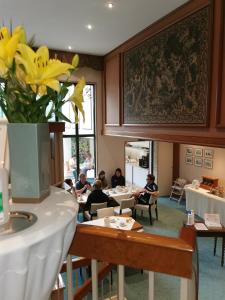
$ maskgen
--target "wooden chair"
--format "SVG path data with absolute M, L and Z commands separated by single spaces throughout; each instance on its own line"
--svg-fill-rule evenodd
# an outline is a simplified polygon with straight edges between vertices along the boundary
M 120 205 L 119 207 L 115 207 L 114 210 L 115 215 L 127 214 L 128 215 L 132 216 L 133 214 L 133 212 L 135 204 L 135 198 L 133 197 L 131 198 L 120 200 Z
M 98 220 L 99 218 L 103 218 L 109 216 L 113 216 L 114 214 L 114 208 L 112 207 L 108 207 L 106 208 L 102 208 L 97 210 L 97 216 Z
M 154 209 L 155 209 L 156 220 L 158 220 L 158 214 L 157 201 L 159 193 L 159 192 L 155 195 L 151 195 L 150 199 L 149 200 L 149 204 L 138 204 L 140 203 L 135 204 L 134 210 L 135 220 L 136 218 L 136 211 L 139 210 L 142 212 L 144 211 L 148 211 L 149 215 L 150 225 L 153 225 L 152 218 L 152 214 L 151 210 Z
M 97 217 L 97 210 L 99 209 L 106 208 L 107 206 L 107 202 L 103 202 L 105 203 L 93 203 L 91 204 L 91 208 L 89 212 L 90 216 L 91 216 L 91 220 L 94 218 L 92 217 Z

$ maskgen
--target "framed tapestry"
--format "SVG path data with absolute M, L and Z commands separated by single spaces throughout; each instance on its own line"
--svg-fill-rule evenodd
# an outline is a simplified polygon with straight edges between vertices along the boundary
M 150 37 L 136 47 L 131 49 L 124 53 L 123 60 L 123 94 L 124 116 L 124 124 L 146 124 L 150 125 L 159 124 L 183 126 L 206 126 L 207 122 L 207 108 L 209 84 L 210 42 L 210 7 L 205 7 Z

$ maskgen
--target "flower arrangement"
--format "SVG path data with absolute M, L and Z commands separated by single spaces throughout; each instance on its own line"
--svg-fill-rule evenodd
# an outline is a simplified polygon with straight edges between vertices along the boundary
M 46 46 L 42 46 L 35 51 L 28 45 L 24 28 L 18 25 L 12 32 L 6 27 L 0 27 L 0 106 L 6 117 L 10 123 L 46 123 L 51 118 L 53 114 L 61 120 L 71 122 L 66 116 L 62 114 L 61 109 L 64 104 L 69 101 L 71 104 L 76 117 L 76 121 L 78 121 L 78 111 L 80 111 L 84 118 L 83 101 L 83 89 L 86 83 L 84 79 L 79 80 L 75 87 L 72 95 L 69 99 L 65 99 L 68 92 L 68 87 L 72 85 L 68 81 L 70 76 L 77 68 L 79 61 L 78 55 L 75 55 L 71 63 L 72 64 L 64 63 L 57 59 L 49 59 L 49 51 Z M 60 84 L 59 77 L 63 75 L 68 79 Z

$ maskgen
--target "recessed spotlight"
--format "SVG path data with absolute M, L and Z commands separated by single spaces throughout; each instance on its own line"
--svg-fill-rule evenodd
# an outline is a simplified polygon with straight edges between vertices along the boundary
M 72 50 L 72 47 L 70 46 L 67 47 L 69 48 L 67 49 Z
M 88 30 L 92 30 L 93 29 L 93 25 L 90 24 L 86 25 L 86 26 Z
M 109 9 L 112 9 L 114 6 L 115 5 L 111 2 L 107 2 L 106 5 Z

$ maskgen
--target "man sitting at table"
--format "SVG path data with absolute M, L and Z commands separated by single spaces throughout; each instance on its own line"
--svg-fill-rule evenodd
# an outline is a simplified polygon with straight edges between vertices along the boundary
M 87 201 L 84 208 L 84 211 L 88 210 L 90 211 L 92 202 L 93 203 L 102 203 L 107 202 L 107 206 L 110 207 L 119 206 L 119 204 L 111 197 L 110 197 L 102 191 L 101 186 L 101 181 L 97 179 L 93 185 L 93 189 L 92 191 L 88 196 Z
M 76 192 L 78 196 L 84 193 L 86 193 L 86 191 L 91 189 L 91 184 L 87 181 L 86 180 L 86 175 L 83 173 L 82 172 L 79 176 L 79 181 L 76 182 Z
M 147 183 L 143 189 L 138 191 L 138 192 L 134 194 L 139 204 L 143 204 L 147 205 L 149 204 L 149 200 L 152 194 L 153 195 L 157 195 L 158 193 L 158 186 L 155 184 L 154 179 L 155 181 L 155 176 L 151 174 L 148 174 L 146 179 Z

